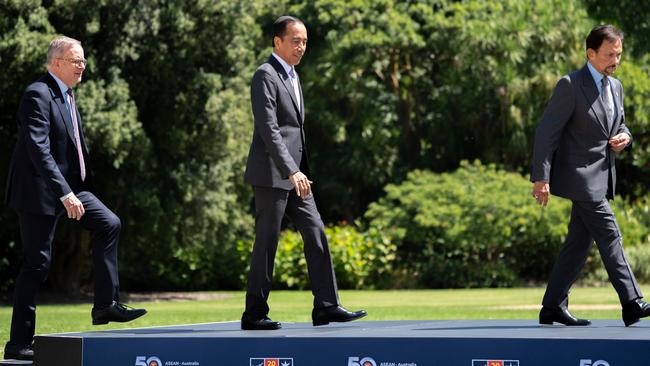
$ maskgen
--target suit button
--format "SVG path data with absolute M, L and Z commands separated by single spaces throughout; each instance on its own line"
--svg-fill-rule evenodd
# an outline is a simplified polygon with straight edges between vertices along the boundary
M 302 148 L 299 148 L 299 152 L 302 152 L 303 151 Z

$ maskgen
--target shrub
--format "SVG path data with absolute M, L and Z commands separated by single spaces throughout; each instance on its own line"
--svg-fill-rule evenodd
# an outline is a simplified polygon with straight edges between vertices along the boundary
M 624 246 L 625 254 L 628 260 L 637 281 L 641 283 L 650 283 L 650 266 L 647 265 L 650 263 L 650 246 L 646 245 L 639 245 L 635 246 Z M 594 258 L 594 262 L 598 262 L 599 265 L 595 267 L 594 271 L 588 276 L 587 281 L 591 282 L 595 281 L 600 282 L 608 282 L 609 280 L 606 270 L 599 258 Z
M 339 288 L 347 288 L 352 289 L 380 287 L 391 273 L 392 265 L 395 259 L 396 246 L 392 242 L 390 236 L 376 228 L 371 228 L 366 231 L 360 231 L 353 226 L 343 225 L 326 227 L 326 233 L 330 247 L 334 267 Z M 309 280 L 306 262 L 303 252 L 303 243 L 300 233 L 290 230 L 285 230 L 281 236 L 276 255 L 274 274 L 274 288 L 304 289 L 309 287 Z M 239 245 L 240 253 L 248 259 L 250 255 L 250 246 Z
M 612 205 L 620 228 L 623 236 L 623 243 L 625 254 L 636 278 L 638 282 L 646 283 L 650 283 L 650 251 L 650 194 L 631 203 L 621 199 L 614 200 Z M 597 251 L 594 247 L 586 264 L 588 274 L 587 279 L 588 282 L 608 282 L 608 276 Z
M 618 199 L 611 201 L 613 210 L 615 214 L 621 231 L 623 236 L 623 240 L 626 247 L 642 245 L 650 243 L 650 195 L 638 199 L 634 202 L 630 203 L 622 199 Z
M 409 273 L 413 281 L 409 286 L 438 288 L 451 287 L 496 287 L 517 285 L 521 280 L 546 280 L 566 233 L 571 205 L 569 201 L 552 197 L 547 208 L 541 208 L 530 195 L 532 184 L 521 175 L 478 163 L 463 162 L 456 172 L 437 174 L 426 171 L 412 171 L 402 184 L 385 186 L 386 196 L 371 205 L 365 215 L 371 226 L 392 228 L 398 248 L 398 272 Z

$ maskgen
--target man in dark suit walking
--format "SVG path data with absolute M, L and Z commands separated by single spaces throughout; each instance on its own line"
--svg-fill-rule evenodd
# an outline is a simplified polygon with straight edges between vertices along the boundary
M 354 320 L 366 315 L 365 311 L 350 312 L 340 306 L 336 281 L 325 231 L 312 194 L 303 126 L 304 120 L 304 101 L 299 79 L 294 66 L 299 63 L 306 49 L 307 41 L 307 31 L 302 21 L 292 16 L 282 16 L 276 20 L 273 26 L 273 54 L 255 72 L 251 85 L 251 97 L 254 120 L 254 130 L 245 173 L 245 181 L 253 186 L 256 210 L 255 239 L 251 257 L 246 296 L 246 308 L 241 320 L 241 328 L 247 330 L 279 329 L 281 324 L 268 318 L 269 307 L 267 302 L 271 286 L 275 256 L 284 215 L 288 216 L 299 230 L 303 238 L 312 291 L 314 298 L 312 317 L 314 326 Z
M 79 83 L 86 66 L 83 49 L 80 42 L 71 38 L 61 36 L 56 38 L 50 43 L 47 54 L 47 73 L 26 88 L 20 103 L 18 113 L 18 137 L 10 164 L 6 195 L 6 203 L 18 213 L 23 253 L 23 263 L 16 282 L 10 338 L 5 348 L 5 358 L 33 359 L 32 343 L 35 330 L 35 299 L 40 283 L 44 281 L 50 268 L 51 258 L 51 246 L 58 220 L 64 213 L 71 219 L 78 221 L 82 227 L 90 231 L 95 282 L 94 295 L 94 305 L 91 314 L 93 324 L 130 321 L 145 314 L 145 309 L 131 309 L 118 302 L 118 286 L 117 249 L 121 224 L 119 218 L 89 191 L 89 157 L 84 137 L 82 121 L 77 109 L 72 88 Z
M 540 324 L 551 324 L 555 322 L 572 326 L 590 325 L 590 321 L 572 316 L 568 309 L 568 294 L 586 260 L 591 244 L 595 240 L 611 282 L 618 294 L 622 307 L 622 318 L 626 326 L 636 323 L 641 318 L 650 315 L 650 305 L 643 301 L 641 292 L 624 254 L 622 243 L 622 236 L 608 200 L 614 197 L 616 185 L 615 155 L 631 144 L 632 136 L 625 124 L 625 116 L 623 106 L 623 89 L 620 81 L 612 77 L 620 62 L 623 44 L 623 33 L 612 25 L 603 25 L 593 28 L 586 40 L 587 64 L 581 69 L 565 76 L 558 82 L 537 128 L 531 179 L 534 183 L 532 194 L 539 204 L 547 206 L 549 193 L 572 200 L 572 211 L 566 239 L 554 266 L 543 300 L 539 318 Z

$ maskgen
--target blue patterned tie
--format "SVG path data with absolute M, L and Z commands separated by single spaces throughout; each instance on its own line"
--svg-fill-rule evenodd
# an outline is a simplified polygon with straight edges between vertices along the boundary
M 299 88 L 298 84 L 297 75 L 294 68 L 292 67 L 289 72 L 290 79 L 294 90 L 294 93 L 296 97 L 297 104 L 299 109 L 301 109 L 301 104 Z

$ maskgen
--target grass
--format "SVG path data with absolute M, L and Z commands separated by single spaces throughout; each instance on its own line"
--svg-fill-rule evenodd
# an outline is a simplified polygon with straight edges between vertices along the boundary
M 340 291 L 340 302 L 349 309 L 366 309 L 370 314 L 365 320 L 471 319 L 528 319 L 536 321 L 544 288 L 519 288 L 515 289 L 409 290 L 383 291 Z M 37 312 L 37 334 L 158 326 L 164 325 L 201 323 L 239 320 L 244 307 L 244 292 L 219 292 L 224 297 L 217 300 L 194 300 L 136 303 L 129 305 L 148 309 L 149 314 L 129 324 L 111 324 L 103 326 L 92 326 L 90 319 L 91 304 L 55 304 L 39 305 Z M 579 316 L 594 319 L 620 319 L 620 309 L 615 291 L 610 286 L 602 288 L 575 288 L 571 295 L 571 309 Z M 271 318 L 283 322 L 311 322 L 312 294 L 307 291 L 272 291 L 269 301 Z M 0 353 L 9 336 L 11 306 L 0 306 Z M 645 286 L 641 289 L 648 293 L 650 288 Z

